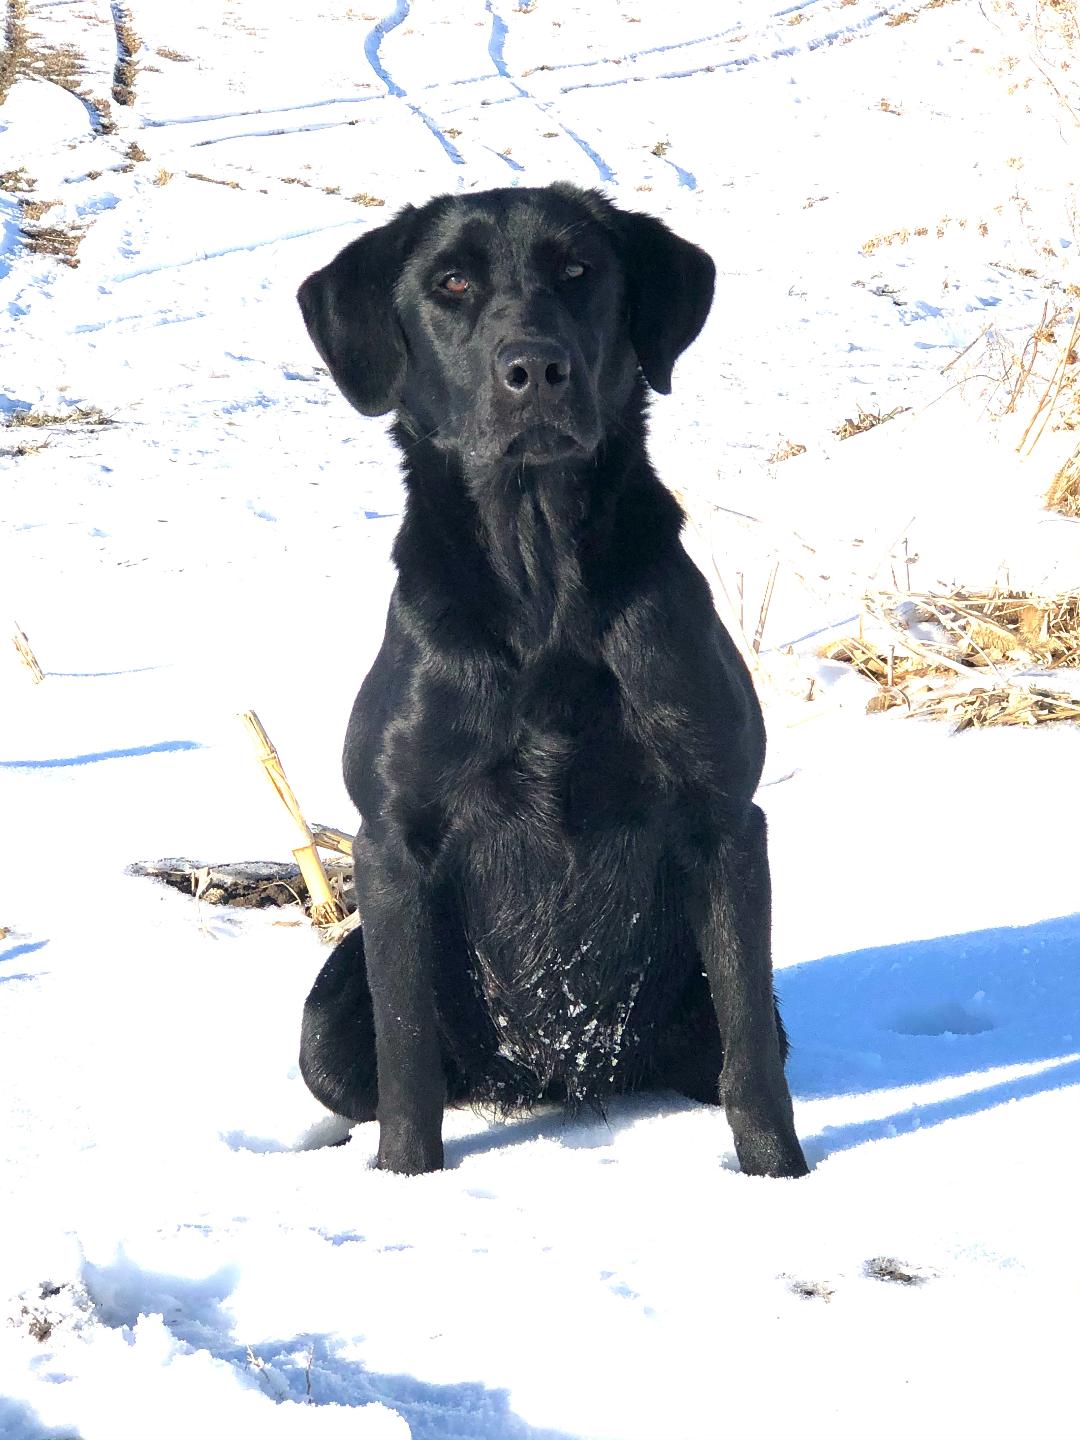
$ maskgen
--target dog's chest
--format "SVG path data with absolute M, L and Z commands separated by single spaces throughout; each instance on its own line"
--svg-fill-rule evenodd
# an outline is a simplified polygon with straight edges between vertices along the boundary
M 457 820 L 464 825 L 527 832 L 539 845 L 573 843 L 638 823 L 656 799 L 656 778 L 649 754 L 632 736 L 619 686 L 608 667 L 560 654 L 513 677 L 500 695 L 499 720 L 485 753 L 463 768 L 458 778 Z

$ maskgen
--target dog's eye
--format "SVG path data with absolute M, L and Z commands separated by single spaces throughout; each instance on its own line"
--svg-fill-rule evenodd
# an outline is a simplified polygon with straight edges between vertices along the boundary
M 564 265 L 563 271 L 564 278 L 571 279 L 577 279 L 582 277 L 585 273 L 587 268 L 583 263 L 577 262 L 569 262 Z
M 440 282 L 440 288 L 449 293 L 455 295 L 463 294 L 470 288 L 470 281 L 466 276 L 458 272 L 450 272 Z

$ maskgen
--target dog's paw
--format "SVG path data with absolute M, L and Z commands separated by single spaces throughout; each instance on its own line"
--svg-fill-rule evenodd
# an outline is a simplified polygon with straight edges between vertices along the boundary
M 380 1137 L 376 1168 L 403 1175 L 418 1175 L 440 1170 L 445 1166 L 441 1133 L 422 1133 L 416 1126 L 400 1123 L 389 1125 L 380 1125 Z
M 798 1140 L 793 1133 L 786 1135 L 770 1129 L 746 1126 L 741 1134 L 736 1133 L 736 1152 L 742 1172 L 748 1175 L 776 1178 L 798 1178 L 810 1172 Z

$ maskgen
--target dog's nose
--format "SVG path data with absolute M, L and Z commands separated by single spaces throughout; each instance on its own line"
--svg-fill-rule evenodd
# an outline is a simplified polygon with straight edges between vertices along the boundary
M 565 391 L 571 370 L 570 356 L 560 344 L 547 341 L 509 342 L 500 347 L 496 356 L 496 375 L 507 391 L 523 398 L 530 392 L 552 398 Z

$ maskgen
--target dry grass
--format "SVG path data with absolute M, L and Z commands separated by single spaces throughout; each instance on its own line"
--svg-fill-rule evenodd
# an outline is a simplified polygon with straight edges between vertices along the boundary
M 85 73 L 85 56 L 73 45 L 46 45 L 28 29 L 29 10 L 25 0 L 8 0 L 4 51 L 0 55 L 0 105 L 4 100 L 12 83 L 21 75 L 58 84 L 83 100 L 91 112 L 95 128 L 100 133 L 112 133 L 115 129 L 108 100 L 94 96 L 87 88 Z
M 138 163 L 145 162 L 150 158 L 137 142 L 131 141 L 127 147 L 125 152 L 126 156 L 130 161 Z
M 842 440 L 865 432 L 891 420 L 900 414 L 910 410 L 908 406 L 899 406 L 884 414 L 879 411 L 873 412 L 864 411 L 860 405 L 857 419 L 846 418 L 840 425 L 834 428 L 832 433 Z
M 1080 720 L 1080 700 L 1031 682 L 1030 671 L 1080 668 L 1080 591 L 1044 597 L 1030 592 L 996 590 L 987 592 L 916 593 L 880 595 L 866 600 L 866 633 L 833 641 L 821 650 L 822 657 L 847 663 L 880 687 L 866 707 L 871 713 L 902 706 L 912 715 L 947 719 L 958 729 L 996 725 L 1037 724 L 1056 719 Z
M 115 103 L 126 106 L 133 105 L 135 97 L 135 81 L 137 70 L 135 55 L 142 45 L 133 28 L 130 15 L 124 6 L 114 3 L 112 7 L 117 43 L 117 59 L 114 67 L 112 97 Z
M 77 251 L 85 232 L 80 229 L 43 225 L 25 225 L 20 228 L 24 249 L 33 254 L 51 255 L 69 268 L 77 268 L 79 263 Z
M 1023 426 L 1015 447 L 1017 452 L 1029 457 L 1044 434 L 1080 429 L 1080 285 L 1057 287 L 1060 298 L 1043 301 L 1038 317 L 1019 343 L 991 324 L 971 344 L 944 367 L 943 373 L 955 372 L 962 383 L 973 378 L 986 388 L 986 412 L 996 420 L 1016 414 Z M 1068 461 L 1049 489 L 1048 504 L 1057 509 L 1075 487 L 1075 465 Z
M 1067 460 L 1056 475 L 1046 496 L 1047 507 L 1072 518 L 1080 518 L 1080 447 L 1076 452 Z
M 928 696 L 914 705 L 911 712 L 913 716 L 946 720 L 951 724 L 954 734 L 969 728 L 1010 725 L 1032 726 L 1055 720 L 1080 721 L 1080 700 L 1032 686 L 1001 685 L 993 688 L 946 692 Z
M 0 173 L 0 189 L 9 193 L 17 193 L 23 191 L 30 191 L 35 188 L 36 182 L 22 166 L 18 168 Z
M 364 207 L 381 207 L 385 205 L 385 200 L 381 198 L 365 192 L 359 192 L 347 197 L 351 202 Z
M 783 462 L 806 452 L 806 447 L 803 443 L 784 440 L 777 448 L 769 458 L 769 462 L 774 464 Z
M 28 35 L 25 24 L 26 16 L 25 0 L 8 0 L 4 39 L 5 47 L 0 57 L 0 105 L 5 100 L 9 89 L 20 71 L 20 67 L 25 58 L 28 44 Z
M 183 174 L 188 178 L 199 181 L 218 185 L 237 190 L 241 188 L 240 183 L 234 180 L 212 177 L 202 173 L 185 171 Z
M 21 217 L 24 221 L 35 222 L 41 219 L 46 213 L 61 202 L 54 200 L 39 200 L 23 199 L 20 203 L 20 209 Z
M 77 94 L 84 74 L 85 58 L 74 45 L 62 45 L 28 49 L 25 62 L 25 71 L 36 78 L 49 80 Z
M 169 47 L 162 46 L 156 48 L 154 53 L 162 57 L 177 63 L 188 63 L 192 62 L 192 57 Z
M 38 441 L 22 440 L 13 445 L 0 445 L 0 457 L 15 459 L 38 453 L 48 447 L 48 439 Z
M 84 426 L 108 426 L 116 422 L 98 406 L 74 406 L 71 410 L 60 413 L 25 410 L 14 411 L 9 417 L 4 427 L 9 429 Z

